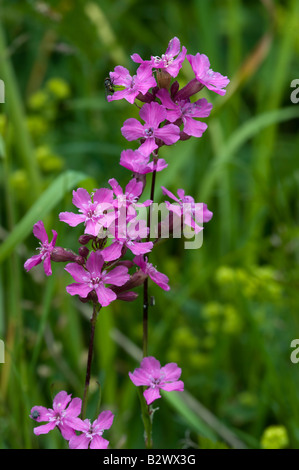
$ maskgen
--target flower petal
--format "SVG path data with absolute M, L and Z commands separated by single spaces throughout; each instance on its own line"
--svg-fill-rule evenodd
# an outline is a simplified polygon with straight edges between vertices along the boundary
M 106 287 L 102 284 L 98 284 L 100 285 L 95 289 L 96 291 L 99 303 L 104 307 L 109 305 L 112 301 L 116 300 L 117 296 L 112 290 Z
M 143 394 L 145 399 L 146 399 L 147 405 L 149 405 L 154 401 L 157 399 L 161 398 L 160 392 L 158 387 L 153 388 L 149 387 L 151 388 L 146 389 Z
M 40 219 L 33 227 L 33 233 L 35 237 L 39 239 L 42 243 L 48 243 L 48 237 L 43 223 Z

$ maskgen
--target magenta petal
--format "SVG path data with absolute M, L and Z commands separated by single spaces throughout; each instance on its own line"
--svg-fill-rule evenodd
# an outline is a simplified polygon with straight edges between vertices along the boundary
M 168 124 L 162 127 L 163 128 L 156 129 L 155 133 L 155 137 L 161 139 L 166 145 L 170 145 L 173 144 L 179 140 L 180 136 L 180 131 L 179 127 L 173 124 Z
M 85 436 L 85 434 L 82 434 L 78 436 L 74 436 L 69 442 L 69 448 L 72 449 L 88 449 L 90 439 Z
M 48 238 L 44 225 L 42 221 L 38 221 L 33 227 L 33 233 L 35 237 L 39 239 L 42 243 L 48 243 Z
M 112 425 L 114 417 L 113 413 L 109 410 L 104 410 L 106 411 L 101 412 L 97 419 L 95 420 L 93 424 L 93 428 L 96 430 L 104 430 L 109 429 Z
M 165 375 L 164 376 L 164 380 L 165 382 L 172 381 L 177 381 L 180 377 L 182 372 L 181 368 L 178 367 L 176 363 L 169 363 L 162 367 L 161 370 L 161 374 Z
M 156 102 L 153 102 L 149 103 L 145 103 L 141 109 L 139 114 L 141 119 L 145 121 L 146 123 L 146 127 L 151 127 L 155 129 L 157 129 L 160 123 L 166 119 L 166 115 L 167 115 L 165 108 L 163 106 Z
M 53 403 L 53 410 L 56 411 L 60 411 L 65 409 L 68 404 L 71 400 L 71 395 L 64 391 L 60 391 L 54 398 Z
M 122 135 L 129 141 L 135 140 L 140 138 L 144 136 L 144 128 L 143 126 L 137 119 L 133 118 L 128 118 L 124 123 L 122 128 L 121 129 Z
M 151 251 L 153 247 L 153 243 L 151 242 L 133 242 L 129 244 L 127 244 L 127 246 L 133 254 L 138 255 L 144 254 L 149 252 Z
M 81 411 L 82 404 L 82 400 L 79 398 L 75 398 L 73 399 L 72 399 L 67 409 L 68 418 L 69 417 L 76 417 L 80 415 Z
M 176 37 L 172 38 L 169 43 L 166 51 L 165 54 L 166 55 L 173 57 L 180 53 L 180 42 L 178 38 Z
M 81 223 L 85 222 L 86 217 L 82 214 L 77 214 L 70 212 L 61 212 L 59 215 L 59 220 L 64 222 L 71 226 L 72 227 L 74 227 Z
M 160 375 L 160 363 L 158 360 L 151 356 L 143 358 L 143 359 L 141 363 L 141 368 L 145 370 L 146 370 L 147 373 L 151 375 L 156 375 L 156 374 Z
M 42 406 L 35 406 L 31 409 L 30 416 L 31 418 L 35 420 L 33 421 L 39 422 L 48 421 L 49 410 L 46 408 Z M 39 413 L 37 418 L 33 418 L 32 415 L 35 412 Z
M 151 403 L 157 399 L 161 398 L 160 392 L 158 387 L 153 388 L 149 387 L 151 388 L 146 389 L 143 394 L 145 399 L 146 399 L 147 404 L 150 405 Z
M 44 270 L 46 275 L 48 276 L 52 275 L 51 260 L 50 255 L 51 254 L 47 253 L 44 259 Z
M 105 261 L 113 261 L 119 258 L 120 258 L 123 244 L 118 242 L 117 240 L 110 245 L 104 248 L 101 252 L 102 256 Z
M 135 53 L 131 55 L 131 59 L 136 63 L 142 63 L 143 61 L 143 60 L 140 56 L 139 54 Z
M 83 432 L 88 432 L 88 431 L 90 428 L 90 420 L 88 419 L 82 420 L 79 418 L 75 417 L 70 419 L 71 424 L 72 428 L 78 431 Z
M 155 141 L 155 138 L 153 137 L 149 137 L 151 138 L 146 138 L 145 140 L 140 146 L 138 150 L 144 154 L 144 155 L 149 156 L 154 150 L 158 148 L 158 146 Z
M 94 277 L 101 276 L 101 272 L 104 262 L 104 260 L 102 256 L 100 251 L 96 251 L 91 253 L 86 263 L 86 267 L 90 273 L 91 277 Z
M 168 284 L 169 280 L 167 276 L 164 274 L 157 271 L 155 272 L 151 272 L 150 270 L 149 274 L 150 278 L 160 287 L 164 290 L 166 291 L 170 290 L 170 288 Z
M 130 276 L 128 273 L 128 268 L 123 266 L 118 266 L 113 269 L 105 274 L 103 277 L 103 281 L 108 284 L 111 284 L 117 286 L 121 286 L 127 282 L 130 278 Z
M 135 371 L 133 373 L 129 372 L 129 376 L 131 380 L 135 386 L 146 386 L 151 384 L 151 382 L 148 375 L 143 369 L 139 368 L 137 369 L 135 369 Z
M 108 445 L 109 445 L 109 441 L 100 436 L 96 435 L 95 435 L 91 441 L 90 445 L 90 449 L 107 449 Z
M 170 198 L 176 201 L 177 202 L 179 202 L 179 199 L 171 192 L 165 188 L 166 187 L 161 186 L 162 191 L 164 195 L 166 195 Z
M 56 423 L 54 420 L 53 422 L 42 425 L 33 429 L 34 434 L 38 436 L 38 435 L 42 434 L 46 434 L 52 430 L 56 427 Z
M 50 241 L 50 245 L 53 249 L 54 247 L 55 246 L 58 234 L 55 230 L 52 230 L 53 237 L 51 243 Z
M 162 385 L 161 383 L 160 388 L 166 391 L 184 391 L 184 385 L 183 381 L 179 380 L 181 381 L 170 382 L 172 383 L 166 383 Z
M 36 255 L 35 255 L 30 258 L 25 262 L 24 267 L 27 272 L 35 266 L 41 263 L 42 261 L 42 255 L 40 254 Z
M 100 285 L 95 289 L 96 291 L 99 303 L 104 307 L 109 305 L 112 301 L 116 300 L 117 296 L 112 290 L 106 287 L 102 284 L 98 284 Z
M 196 137 L 201 137 L 208 127 L 207 124 L 200 121 L 198 121 L 190 117 L 186 116 L 184 119 L 184 132 L 188 135 Z
M 91 291 L 93 290 L 88 284 L 82 283 L 74 283 L 67 286 L 66 287 L 66 291 L 71 295 L 78 295 L 83 298 L 86 298 Z
M 87 206 L 88 206 L 91 200 L 90 195 L 87 190 L 83 188 L 80 188 L 75 191 L 73 191 L 73 197 L 72 202 L 77 208 L 82 209 Z
M 86 281 L 90 278 L 89 274 L 82 266 L 77 264 L 78 263 L 70 263 L 66 265 L 64 269 L 73 277 L 75 281 L 80 283 L 81 282 L 84 280 L 86 280 Z
M 69 440 L 73 437 L 77 435 L 76 434 L 73 428 L 66 424 L 60 425 L 59 423 L 58 427 L 64 439 Z M 67 421 L 69 420 L 64 420 Z
M 113 198 L 113 191 L 107 188 L 100 188 L 94 193 L 93 200 L 96 203 L 105 203 L 112 204 Z

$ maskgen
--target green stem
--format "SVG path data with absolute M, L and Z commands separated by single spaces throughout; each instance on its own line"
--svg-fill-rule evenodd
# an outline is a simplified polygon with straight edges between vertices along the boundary
M 143 289 L 143 357 L 147 357 L 148 353 L 148 309 L 149 305 L 148 292 L 148 278 L 146 278 L 144 282 Z M 150 200 L 154 201 L 154 195 L 156 176 L 156 169 L 153 170 L 150 195 Z M 147 238 L 148 242 L 150 238 L 150 228 L 151 230 L 150 223 L 151 219 L 150 214 L 150 208 L 149 210 L 148 217 L 148 221 L 147 225 L 149 229 L 149 232 Z M 153 159 L 154 163 L 154 169 L 157 163 L 158 156 L 157 152 L 156 152 Z
M 93 353 L 94 339 L 96 323 L 98 313 L 101 307 L 96 304 L 93 304 L 93 313 L 91 319 L 91 324 L 90 337 L 88 354 L 87 363 L 85 383 L 82 404 L 82 411 L 81 415 L 83 420 L 84 420 L 86 411 L 87 404 L 87 400 L 89 388 L 91 372 L 91 366 Z
M 141 405 L 142 420 L 143 422 L 145 434 L 144 436 L 145 440 L 145 445 L 146 449 L 151 449 L 153 448 L 152 435 L 152 416 L 150 412 L 150 408 L 146 403 L 145 399 L 143 395 L 143 387 L 137 387 L 137 389 Z

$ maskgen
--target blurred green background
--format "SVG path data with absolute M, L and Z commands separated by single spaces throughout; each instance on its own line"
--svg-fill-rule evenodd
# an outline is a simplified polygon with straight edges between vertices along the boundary
M 174 361 L 182 367 L 186 393 L 171 393 L 155 403 L 159 408 L 154 417 L 154 448 L 280 447 L 299 448 L 299 365 L 290 362 L 291 341 L 299 336 L 298 199 L 298 127 L 299 105 L 291 102 L 291 81 L 299 76 L 299 2 L 295 0 L 186 0 L 146 1 L 128 0 L 62 0 L 52 1 L 10 0 L 1 2 L 0 47 L 0 78 L 5 82 L 5 104 L 0 104 L 0 239 L 0 337 L 5 342 L 5 363 L 0 365 L 0 448 L 66 448 L 66 443 L 57 431 L 38 438 L 33 435 L 34 422 L 28 416 L 33 405 L 52 406 L 52 397 L 60 390 L 82 397 L 89 335 L 90 306 L 66 294 L 65 287 L 71 280 L 62 265 L 52 263 L 54 275 L 47 279 L 41 265 L 25 274 L 23 264 L 34 252 L 37 242 L 32 233 L 33 223 L 42 218 L 48 232 L 58 230 L 58 245 L 77 251 L 81 227 L 72 229 L 58 219 L 58 212 L 72 209 L 72 190 L 80 186 L 90 190 L 107 185 L 108 179 L 114 177 L 124 186 L 131 174 L 119 164 L 120 151 L 132 147 L 121 135 L 120 128 L 124 120 L 137 115 L 137 109 L 124 101 L 107 104 L 103 80 L 116 65 L 124 65 L 134 74 L 136 67 L 129 56 L 136 51 L 144 58 L 164 53 L 171 38 L 177 36 L 190 54 L 200 52 L 209 55 L 212 69 L 232 79 L 223 98 L 207 90 L 202 94 L 214 105 L 204 136 L 161 149 L 161 156 L 169 162 L 168 168 L 157 175 L 157 200 L 162 201 L 160 185 L 174 191 L 182 187 L 198 201 L 206 202 L 215 215 L 205 229 L 203 247 L 198 250 L 184 250 L 183 240 L 166 241 L 154 250 L 150 260 L 170 278 L 171 291 L 166 293 L 151 283 L 149 292 L 157 299 L 149 318 L 149 353 L 164 363 Z M 101 407 L 111 409 L 116 415 L 113 427 L 105 434 L 112 448 L 144 448 L 143 432 L 138 395 L 127 375 L 137 367 L 142 341 L 142 290 L 134 303 L 116 302 L 102 310 L 97 325 L 91 388 L 87 415 L 92 419 L 97 411 L 101 383 Z M 181 87 L 194 77 L 188 62 L 180 73 Z

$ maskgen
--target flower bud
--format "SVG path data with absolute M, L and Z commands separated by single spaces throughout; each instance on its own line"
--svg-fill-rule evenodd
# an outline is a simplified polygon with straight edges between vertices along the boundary
M 79 247 L 79 255 L 84 258 L 86 259 L 89 253 L 89 249 L 85 246 L 81 246 L 83 247 Z
M 85 245 L 91 240 L 95 240 L 96 238 L 97 237 L 90 235 L 86 234 L 79 236 L 79 243 L 83 245 Z
M 77 262 L 78 255 L 77 255 L 73 252 L 69 250 L 67 250 L 61 247 L 55 247 L 51 253 L 51 260 L 55 262 L 67 262 L 65 261 Z

